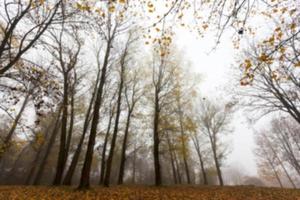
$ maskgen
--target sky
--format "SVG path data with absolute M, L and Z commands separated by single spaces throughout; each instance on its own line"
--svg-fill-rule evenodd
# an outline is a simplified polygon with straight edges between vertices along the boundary
M 221 42 L 216 49 L 212 51 L 214 43 L 214 37 L 208 34 L 203 38 L 198 38 L 187 30 L 179 30 L 176 35 L 177 39 L 176 40 L 178 46 L 184 53 L 183 59 L 184 58 L 191 62 L 191 66 L 192 70 L 200 74 L 201 80 L 199 80 L 199 92 L 201 96 L 206 96 L 210 98 L 227 97 L 231 95 L 229 91 L 239 85 L 239 81 L 237 77 L 235 77 L 233 73 L 238 70 L 238 66 L 235 62 L 235 57 L 237 54 L 233 47 L 230 36 L 225 34 Z M 243 111 L 238 111 L 235 115 L 232 125 L 234 131 L 229 135 L 230 139 L 230 148 L 232 150 L 227 159 L 226 168 L 236 168 L 243 169 L 243 173 L 253 176 L 257 176 L 257 169 L 253 152 L 255 145 L 253 131 L 247 123 L 247 120 Z

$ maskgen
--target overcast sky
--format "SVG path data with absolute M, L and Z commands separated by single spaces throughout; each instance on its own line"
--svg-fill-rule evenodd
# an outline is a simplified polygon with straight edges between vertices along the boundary
M 239 80 L 232 74 L 238 70 L 238 64 L 235 63 L 235 57 L 238 53 L 234 49 L 229 35 L 224 35 L 222 41 L 215 51 L 211 51 L 213 47 L 215 38 L 207 33 L 205 38 L 200 39 L 198 38 L 187 30 L 181 30 L 177 32 L 177 43 L 180 49 L 186 54 L 182 57 L 190 61 L 191 61 L 192 68 L 201 75 L 200 86 L 200 90 L 199 92 L 201 96 L 206 96 L 210 98 L 220 97 L 225 98 L 231 95 L 230 93 L 231 89 L 239 85 Z M 227 166 L 233 167 L 242 168 L 244 173 L 248 175 L 257 175 L 256 165 L 253 150 L 255 146 L 254 142 L 253 133 L 246 121 L 246 118 L 243 112 L 237 112 L 232 124 L 234 131 L 230 134 L 231 140 L 231 146 L 232 151 L 226 162 Z

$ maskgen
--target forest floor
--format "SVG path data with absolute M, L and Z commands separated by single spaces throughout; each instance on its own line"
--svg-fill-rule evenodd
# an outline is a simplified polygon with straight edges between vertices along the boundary
M 9 186 L 0 186 L 0 200 L 63 200 L 139 200 L 300 200 L 300 190 L 273 188 L 264 188 L 248 186 L 236 186 L 218 187 L 214 186 L 200 187 L 185 186 L 171 187 L 125 187 L 111 187 L 109 188 L 95 187 L 87 191 L 77 191 L 73 188 L 63 187 L 53 187 Z

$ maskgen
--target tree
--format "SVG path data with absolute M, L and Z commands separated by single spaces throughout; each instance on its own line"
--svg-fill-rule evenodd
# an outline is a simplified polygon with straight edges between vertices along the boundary
M 49 31 L 49 34 L 52 40 L 51 42 L 44 42 L 48 51 L 52 54 L 54 59 L 52 64 L 57 65 L 58 70 L 61 74 L 63 78 L 63 88 L 62 111 L 62 116 L 60 142 L 60 146 L 57 164 L 57 169 L 54 181 L 53 182 L 54 185 L 60 185 L 63 177 L 63 174 L 68 155 L 68 151 L 70 143 L 72 131 L 73 115 L 71 115 L 70 138 L 68 138 L 68 123 L 69 111 L 68 107 L 70 103 L 70 98 L 73 100 L 71 102 L 74 108 L 74 97 L 70 97 L 74 95 L 74 86 L 71 85 L 72 80 L 76 82 L 76 73 L 75 68 L 78 63 L 78 59 L 81 48 L 81 44 L 77 27 L 71 27 L 70 31 L 67 31 L 68 27 L 65 26 L 65 20 L 61 24 L 61 31 L 57 34 L 53 31 Z M 69 46 L 62 41 L 72 41 L 73 46 Z M 74 71 L 74 77 L 72 77 L 72 71 Z M 72 84 L 74 85 L 77 83 Z
M 92 117 L 90 133 L 89 138 L 84 164 L 82 170 L 80 183 L 79 188 L 88 188 L 90 183 L 89 182 L 90 172 L 93 155 L 96 135 L 97 133 L 97 128 L 99 120 L 99 112 L 103 99 L 103 90 L 106 80 L 106 73 L 109 66 L 109 60 L 112 46 L 117 33 L 119 32 L 121 22 L 114 18 L 114 15 L 111 14 L 111 6 L 109 2 L 106 8 L 106 12 L 108 13 L 108 17 L 103 26 L 101 16 L 99 21 L 95 20 L 96 24 L 99 28 L 100 31 L 105 27 L 106 32 L 101 32 L 99 33 L 105 37 L 106 46 L 101 73 L 99 85 L 97 89 L 97 93 L 95 101 L 93 107 L 93 113 Z
M 297 139 L 295 141 L 292 127 L 297 128 L 298 124 L 294 121 L 287 121 L 283 118 L 281 118 L 272 120 L 270 129 L 257 132 L 257 153 L 259 161 L 260 168 L 264 175 L 266 170 L 265 167 L 271 168 L 276 179 L 280 186 L 283 186 L 284 184 L 282 180 L 284 176 L 281 176 L 283 173 L 287 179 L 289 183 L 292 187 L 296 188 L 296 184 L 292 177 L 296 176 L 292 174 L 293 170 L 299 177 L 298 166 L 298 154 L 296 153 L 298 150 L 298 145 Z
M 199 137 L 195 132 L 191 137 L 197 153 L 201 169 L 202 177 L 201 176 L 202 184 L 206 185 L 208 184 L 207 175 L 205 167 L 204 158 L 200 143 L 198 137 Z
M 127 107 L 127 115 L 125 128 L 123 141 L 122 145 L 122 149 L 120 165 L 118 181 L 118 184 L 123 184 L 124 179 L 125 163 L 127 158 L 126 153 L 127 148 L 128 144 L 130 124 L 132 120 L 132 116 L 138 103 L 144 94 L 144 93 L 140 87 L 141 82 L 140 75 L 140 71 L 137 70 L 139 69 L 133 69 L 133 72 L 127 72 L 127 79 L 124 90 L 126 103 Z M 134 153 L 136 153 L 136 150 L 134 150 Z
M 45 115 L 52 110 L 54 105 L 59 101 L 59 92 L 58 83 L 54 80 L 52 78 L 53 75 L 51 70 L 47 69 L 40 65 L 30 62 L 23 62 L 22 67 L 17 68 L 14 73 L 7 73 L 5 78 L 2 78 L 0 86 L 2 94 L 3 102 L 0 107 L 13 121 L 11 126 L 8 130 L 7 135 L 3 138 L 1 146 L 2 146 L 3 150 L 2 154 L 6 152 L 7 149 L 9 149 L 11 143 L 15 135 L 16 135 L 17 129 L 22 127 L 27 129 L 25 124 L 22 122 L 22 118 L 23 114 L 30 103 L 33 103 L 34 111 L 36 113 L 37 117 L 34 124 L 35 128 L 39 128 L 39 120 Z M 14 115 L 15 109 L 12 109 L 14 106 L 18 106 L 22 96 L 24 96 L 24 99 L 20 107 L 16 109 L 19 109 L 15 117 Z M 48 97 L 49 99 L 48 103 L 42 98 Z M 2 155 L 0 155 L 1 160 Z
M 215 167 L 217 171 L 219 182 L 220 185 L 224 185 L 221 169 L 221 162 L 225 156 L 225 152 L 221 145 L 220 140 L 221 135 L 229 131 L 228 126 L 231 120 L 233 104 L 228 103 L 224 105 L 217 104 L 212 101 L 209 101 L 205 99 L 200 102 L 200 114 L 198 120 L 201 131 L 208 136 L 211 145 L 211 149 L 213 154 L 213 159 L 215 163 Z
M 72 160 L 64 178 L 63 183 L 65 185 L 71 185 L 73 176 L 75 172 L 76 167 L 78 163 L 80 155 L 81 154 L 84 141 L 91 119 L 92 107 L 94 103 L 97 92 L 97 88 L 99 84 L 100 78 L 100 71 L 101 73 L 99 57 L 100 57 L 100 49 L 98 49 L 96 53 L 97 61 L 97 65 L 98 69 L 96 79 L 94 82 L 94 86 L 92 88 L 92 93 L 88 107 L 86 111 L 83 124 L 82 133 L 81 137 L 80 137 L 78 145 L 72 158 Z
M 258 165 L 259 167 L 259 171 L 262 176 L 268 178 L 266 179 L 270 179 L 271 176 L 273 180 L 274 176 L 276 180 L 282 189 L 283 186 L 279 171 L 274 160 L 274 156 L 272 156 L 272 152 L 267 148 L 266 149 L 265 144 L 263 138 L 259 137 L 257 137 L 257 144 L 259 145 L 255 152 L 258 157 L 259 161 Z M 270 170 L 271 168 L 271 172 Z
M 0 59 L 1 63 L 0 70 L 0 76 L 2 76 L 10 69 L 16 65 L 19 65 L 18 61 L 20 61 L 21 57 L 29 50 L 34 47 L 34 46 L 40 38 L 49 27 L 53 23 L 57 22 L 59 19 L 58 14 L 59 8 L 62 3 L 62 0 L 48 1 L 38 1 L 30 0 L 26 3 L 19 1 L 5 1 L 1 3 L 1 13 L 4 13 L 1 16 L 0 26 L 1 30 L 0 35 L 1 39 L 0 46 Z
M 115 121 L 113 133 L 112 138 L 109 155 L 107 161 L 106 171 L 104 179 L 104 186 L 109 187 L 111 169 L 114 153 L 115 145 L 117 137 L 119 124 L 119 120 L 121 112 L 121 108 L 123 92 L 124 85 L 125 79 L 126 67 L 128 63 L 128 57 L 130 45 L 132 42 L 131 34 L 130 34 L 126 43 L 120 59 L 120 68 L 118 92 L 117 100 L 117 104 Z
M 298 27 L 299 25 L 296 19 L 297 11 L 295 2 L 289 1 L 285 5 L 280 2 L 276 3 L 276 8 L 271 9 L 272 2 L 270 5 L 264 12 L 265 17 L 269 24 L 272 28 L 271 33 L 266 36 L 261 40 L 251 45 L 251 48 L 244 52 L 242 64 L 240 66 L 242 73 L 241 85 L 245 86 L 241 94 L 249 99 L 251 99 L 244 103 L 255 110 L 261 109 L 260 115 L 263 115 L 276 112 L 285 112 L 292 116 L 296 121 L 300 122 L 299 101 L 299 80 L 296 78 L 299 74 L 297 67 L 299 67 L 299 53 L 297 49 L 300 40 Z
M 100 173 L 101 171 L 100 177 L 99 184 L 104 184 L 104 180 L 106 167 L 106 154 L 107 146 L 109 142 L 109 138 L 112 124 L 112 122 L 115 112 L 115 105 L 116 107 L 114 100 L 116 93 L 113 96 L 113 97 L 110 102 L 109 109 L 109 118 L 107 127 L 105 135 L 105 140 L 104 138 L 103 146 L 101 154 L 101 166 Z
M 161 41 L 163 42 L 162 45 L 157 47 L 156 54 L 154 54 L 155 57 L 158 53 L 158 59 L 153 58 L 152 69 L 152 82 L 154 90 L 153 111 L 153 155 L 154 159 L 155 179 L 155 185 L 157 186 L 162 185 L 160 159 L 159 161 L 160 153 L 159 149 L 161 133 L 160 128 L 161 113 L 166 105 L 168 105 L 168 98 L 171 94 L 174 85 L 172 85 L 174 79 L 174 75 L 176 67 L 169 59 L 169 45 L 171 44 L 171 40 L 167 33 L 162 32 Z
M 40 181 L 42 177 L 44 170 L 46 166 L 47 159 L 49 158 L 51 150 L 54 145 L 59 129 L 61 125 L 61 118 L 62 106 L 58 106 L 58 110 L 56 114 L 56 120 L 54 125 L 51 131 L 51 133 L 48 144 L 47 143 L 45 151 L 42 157 L 42 159 L 38 165 L 38 168 L 35 177 L 33 181 L 33 185 L 36 185 L 40 184 Z

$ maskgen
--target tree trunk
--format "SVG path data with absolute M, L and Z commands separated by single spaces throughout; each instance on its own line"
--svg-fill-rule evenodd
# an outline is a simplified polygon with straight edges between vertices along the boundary
M 136 173 L 136 149 L 137 151 L 136 145 L 136 141 L 134 144 L 134 150 L 133 154 L 134 152 L 133 159 L 133 165 L 132 169 L 133 167 L 132 171 L 133 169 L 132 174 L 132 184 L 135 184 L 136 180 L 135 181 Z
M 65 164 L 66 162 L 68 157 L 68 153 L 70 148 L 73 131 L 74 123 L 75 114 L 74 101 L 75 86 L 74 85 L 72 91 L 71 95 L 71 99 L 70 106 L 71 104 L 70 113 L 70 120 L 68 134 L 67 136 L 66 147 L 67 156 L 65 158 Z
M 267 157 L 267 160 L 272 169 L 272 171 L 273 171 L 277 181 L 278 181 L 279 184 L 282 189 L 283 187 L 281 180 L 275 167 L 273 163 L 270 159 L 271 158 Z M 262 147 L 265 154 L 266 156 L 267 154 L 266 150 Z
M 272 170 L 273 171 L 277 181 L 278 181 L 279 184 L 282 189 L 283 187 L 283 186 L 280 178 L 277 171 L 276 170 L 273 164 L 274 163 L 271 164 Z
M 37 173 L 33 182 L 33 185 L 38 185 L 40 182 L 40 180 L 44 171 L 44 169 L 46 165 L 46 163 L 52 148 L 55 142 L 55 140 L 59 130 L 59 128 L 61 125 L 60 117 L 62 108 L 62 106 L 60 106 L 59 110 L 58 110 L 56 122 L 49 140 L 49 142 L 46 149 L 44 156 L 41 158 L 43 158 L 40 163 L 38 169 Z
M 216 168 L 218 176 L 219 181 L 219 185 L 222 186 L 224 185 L 222 174 L 220 167 L 219 161 L 217 157 L 217 153 L 215 147 L 214 147 L 213 151 L 213 155 Z
M 299 176 L 300 174 L 300 166 L 298 161 L 293 150 L 292 144 L 290 142 L 286 135 L 282 133 L 280 133 L 281 137 L 280 139 L 282 142 L 284 150 L 288 156 L 287 156 L 289 159 L 291 164 L 295 170 L 298 174 Z
M 290 176 L 286 168 L 282 162 L 274 148 L 273 148 L 271 143 L 265 134 L 263 134 L 263 136 L 267 142 L 269 146 L 269 147 L 272 151 L 275 157 L 278 161 L 280 165 L 284 171 L 287 177 L 291 184 L 292 184 L 293 188 L 296 188 L 296 186 L 294 182 Z
M 110 177 L 112 164 L 114 153 L 115 145 L 117 137 L 118 131 L 119 119 L 121 111 L 122 95 L 124 80 L 124 72 L 125 68 L 124 63 L 122 64 L 121 62 L 121 68 L 120 81 L 118 95 L 117 106 L 115 122 L 114 129 L 112 137 L 111 145 L 109 155 L 107 161 L 106 169 L 105 173 L 104 182 L 104 186 L 108 187 L 110 183 Z
M 215 164 L 215 166 L 216 168 L 219 181 L 219 185 L 222 186 L 224 185 L 222 174 L 220 167 L 219 161 L 217 155 L 217 151 L 216 140 L 214 134 L 216 133 L 209 133 L 209 136 L 212 148 L 213 156 Z
M 92 111 L 93 102 L 94 103 L 97 92 L 98 85 L 100 77 L 100 71 L 99 69 L 97 76 L 96 81 L 92 95 L 87 112 L 85 116 L 85 122 L 84 120 L 83 131 L 80 140 L 73 157 L 70 165 L 68 169 L 65 177 L 63 181 L 63 184 L 66 185 L 71 185 L 73 176 L 74 175 L 77 164 L 78 163 L 82 148 L 86 133 L 87 132 L 90 120 L 90 116 Z
M 153 125 L 154 126 L 153 131 L 153 151 L 154 161 L 155 179 L 155 184 L 156 186 L 160 186 L 162 183 L 161 175 L 161 171 L 159 157 L 159 118 L 160 113 L 159 108 L 159 102 L 158 91 L 156 88 L 155 95 L 155 109 Z
M 81 174 L 80 183 L 78 188 L 81 189 L 85 189 L 89 188 L 90 184 L 90 172 L 93 156 L 95 140 L 97 132 L 97 128 L 99 120 L 100 110 L 100 109 L 102 102 L 102 97 L 105 81 L 106 83 L 106 75 L 110 53 L 111 48 L 112 38 L 109 38 L 109 39 L 107 43 L 106 51 L 103 65 L 101 73 L 100 83 L 97 92 L 96 99 L 94 105 L 94 109 L 90 133 L 87 149 L 84 163 Z
M 291 184 L 292 184 L 293 188 L 297 188 L 294 182 L 288 172 L 286 168 L 279 157 L 276 155 L 278 154 L 275 155 L 278 160 L 280 165 L 284 171 L 287 177 Z
M 56 173 L 53 183 L 53 185 L 60 185 L 62 180 L 64 170 L 66 162 L 66 158 L 68 153 L 66 147 L 67 128 L 68 114 L 68 100 L 69 96 L 68 89 L 69 91 L 68 78 L 68 74 L 64 74 L 64 85 L 63 104 L 63 110 L 61 127 L 61 131 L 60 144 L 58 158 L 57 162 Z
M 104 183 L 104 179 L 106 167 L 106 153 L 107 145 L 110 133 L 111 126 L 113 117 L 113 110 L 110 115 L 109 121 L 106 133 L 104 142 L 102 151 L 101 156 L 101 167 L 99 184 L 103 184 Z
M 25 181 L 26 186 L 27 185 L 30 185 L 31 183 L 31 181 L 32 179 L 37 166 L 37 164 L 41 156 L 41 154 L 43 150 L 43 145 L 42 145 L 39 147 L 34 159 L 31 164 L 29 170 L 29 172 Z M 46 135 L 45 138 L 47 137 Z
M 3 184 L 17 184 L 13 182 L 14 174 L 16 173 L 16 169 L 19 167 L 18 162 L 24 157 L 22 157 L 26 151 L 28 147 L 27 145 L 26 147 L 22 149 L 22 150 L 19 154 L 12 167 L 8 173 L 9 174 L 5 174 L 4 178 L 1 177 L 1 184 L 3 180 L 4 181 Z
M 177 177 L 175 165 L 174 160 L 172 147 L 171 143 L 168 132 L 166 135 L 167 137 L 168 146 L 169 154 L 171 161 L 172 170 L 173 174 L 174 184 L 177 184 Z
M 193 139 L 193 142 L 195 146 L 196 150 L 199 160 L 201 168 L 202 176 L 202 182 L 204 185 L 208 185 L 207 175 L 205 169 L 203 160 L 200 147 L 198 139 L 197 140 L 196 135 Z
M 180 169 L 179 163 L 177 157 L 177 155 L 175 151 L 173 151 L 173 156 L 175 161 L 176 169 L 177 176 L 178 180 L 178 184 L 181 184 L 182 183 L 182 179 Z
M 189 184 L 191 183 L 190 179 L 190 175 L 189 168 L 187 160 L 187 149 L 185 141 L 185 135 L 183 127 L 183 122 L 181 108 L 180 111 L 180 126 L 181 132 L 180 130 L 181 134 L 181 142 L 183 154 L 183 158 L 185 170 L 187 181 L 188 185 Z
M 129 132 L 130 122 L 131 118 L 132 110 L 128 110 L 128 112 L 126 124 L 124 136 L 122 148 L 121 158 L 120 165 L 119 176 L 118 180 L 118 184 L 123 184 L 124 173 L 125 167 L 126 155 L 127 143 Z

